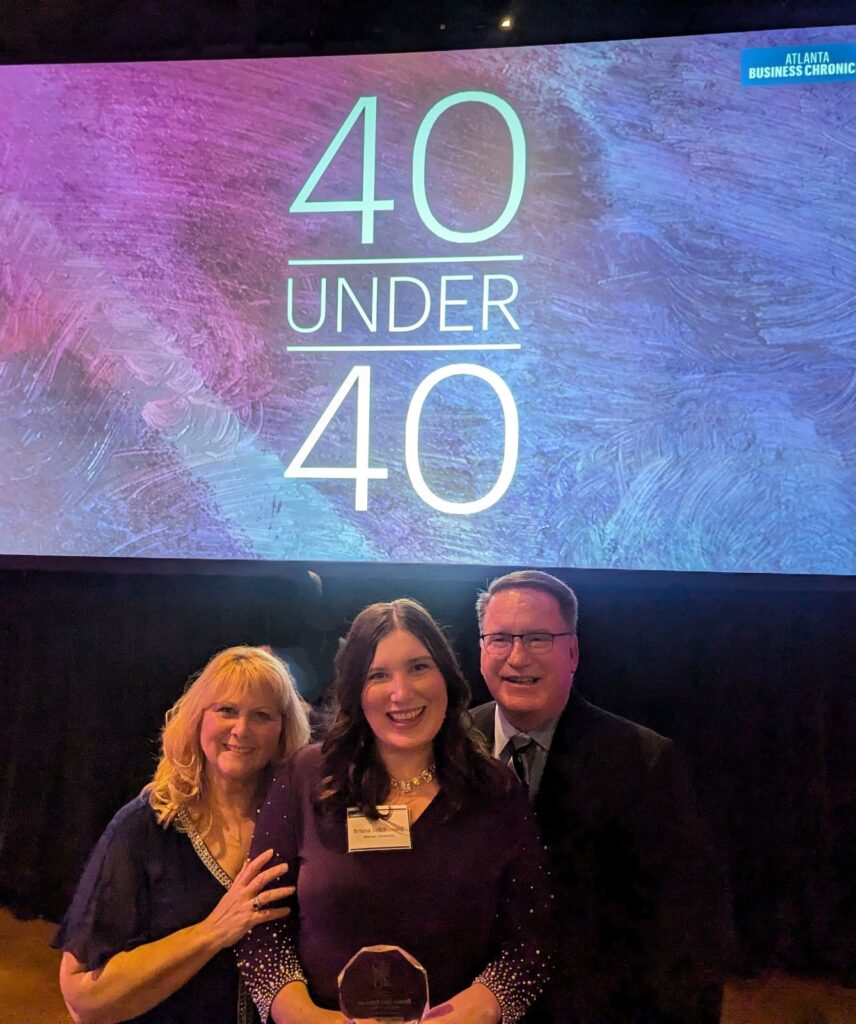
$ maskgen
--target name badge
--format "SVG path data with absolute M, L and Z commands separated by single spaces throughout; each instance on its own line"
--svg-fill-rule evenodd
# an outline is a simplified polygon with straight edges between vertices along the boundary
M 349 852 L 359 852 L 379 850 L 411 849 L 410 820 L 409 811 L 407 805 L 379 805 L 378 810 L 384 816 L 376 820 L 371 820 L 356 808 L 347 808 L 347 835 Z

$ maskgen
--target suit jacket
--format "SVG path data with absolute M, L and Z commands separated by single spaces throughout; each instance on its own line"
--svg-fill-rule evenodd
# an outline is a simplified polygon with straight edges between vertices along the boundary
M 558 1024 L 718 1024 L 725 962 L 732 939 L 727 894 L 721 862 L 715 855 L 682 759 L 671 741 L 650 730 L 591 705 L 574 690 L 558 723 L 534 806 L 548 855 L 555 900 L 558 956 L 550 989 L 530 1019 Z M 474 726 L 493 744 L 494 702 L 472 710 Z

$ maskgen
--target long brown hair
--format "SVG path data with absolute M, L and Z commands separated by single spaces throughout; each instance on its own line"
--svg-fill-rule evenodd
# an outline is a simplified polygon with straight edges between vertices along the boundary
M 336 698 L 336 718 L 322 746 L 326 770 L 316 804 L 323 811 L 355 806 L 372 819 L 378 817 L 378 805 L 388 801 L 390 788 L 388 775 L 377 752 L 375 737 L 362 710 L 362 696 L 365 680 L 380 640 L 396 630 L 404 630 L 419 640 L 430 654 L 446 683 L 448 706 L 444 721 L 434 741 L 436 775 L 454 811 L 475 802 L 487 788 L 491 765 L 487 751 L 471 731 L 468 710 L 470 690 L 446 636 L 425 608 L 414 600 L 403 598 L 391 602 L 371 604 L 356 617 L 335 659 L 334 683 Z

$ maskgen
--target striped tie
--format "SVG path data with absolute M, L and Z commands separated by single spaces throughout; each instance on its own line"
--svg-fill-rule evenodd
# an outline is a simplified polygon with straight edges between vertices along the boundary
M 530 778 L 532 763 L 536 750 L 536 745 L 533 739 L 525 734 L 519 733 L 512 737 L 511 744 L 510 764 L 523 785 L 529 790 Z

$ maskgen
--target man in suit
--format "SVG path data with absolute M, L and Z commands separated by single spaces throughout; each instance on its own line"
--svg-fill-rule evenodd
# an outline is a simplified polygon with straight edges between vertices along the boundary
M 482 675 L 495 700 L 472 711 L 473 721 L 497 757 L 509 763 L 528 787 L 547 850 L 555 899 L 558 952 L 552 984 L 532 1017 L 547 1024 L 718 1024 L 724 961 L 731 937 L 723 870 L 712 850 L 684 765 L 672 742 L 650 730 L 591 705 L 572 688 L 579 659 L 576 596 L 560 579 L 539 571 L 521 571 L 498 578 L 478 598 Z

